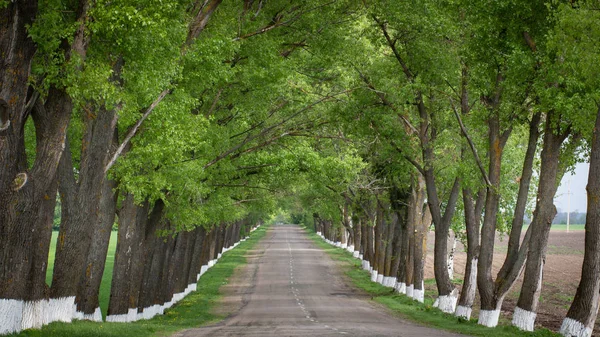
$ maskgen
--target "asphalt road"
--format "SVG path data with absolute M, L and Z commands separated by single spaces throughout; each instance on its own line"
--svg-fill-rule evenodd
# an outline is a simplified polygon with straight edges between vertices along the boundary
M 225 307 L 231 307 L 234 312 L 224 321 L 216 325 L 179 332 L 172 337 L 227 336 L 383 336 L 458 336 L 446 332 L 419 326 L 392 316 L 383 309 L 369 302 L 369 298 L 349 286 L 344 282 L 339 269 L 326 253 L 316 247 L 301 228 L 291 225 L 277 225 L 270 228 L 266 236 L 258 245 L 243 270 L 237 272 L 223 301 Z

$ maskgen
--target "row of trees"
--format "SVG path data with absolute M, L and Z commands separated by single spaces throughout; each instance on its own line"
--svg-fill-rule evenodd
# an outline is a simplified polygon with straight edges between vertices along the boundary
M 147 292 L 165 284 L 167 292 L 180 293 L 197 273 L 198 264 L 215 258 L 202 249 L 231 239 L 278 208 L 302 208 L 330 241 L 348 240 L 365 259 L 365 268 L 373 269 L 373 279 L 409 292 L 422 301 L 425 242 L 430 223 L 435 227 L 435 275 L 439 309 L 469 318 L 477 290 L 481 300 L 479 323 L 495 327 L 505 295 L 524 271 L 524 281 L 513 324 L 532 331 L 538 304 L 549 226 L 556 213 L 552 200 L 562 175 L 580 159 L 591 156 L 590 177 L 600 177 L 594 163 L 593 121 L 598 119 L 599 13 L 595 1 L 431 1 L 411 2 L 323 0 L 223 2 L 219 0 L 175 1 L 25 0 L 1 2 L 0 50 L 3 56 L 0 84 L 0 313 L 7 313 L 1 332 L 45 325 L 41 308 L 60 307 L 66 321 L 73 318 L 98 319 L 97 295 L 112 226 L 118 223 L 119 236 L 109 320 L 128 320 L 142 308 L 167 300 L 171 294 L 153 294 L 151 300 Z M 585 264 L 581 287 L 563 328 L 564 334 L 589 335 L 596 318 L 598 285 L 593 182 L 590 178 Z M 457 291 L 448 268 L 448 235 L 453 232 L 466 243 L 468 261 L 462 290 Z M 44 283 L 57 193 L 60 197 L 61 218 L 51 287 Z M 494 277 L 491 263 L 497 233 L 509 234 L 509 248 L 502 267 Z M 183 266 L 178 279 L 153 277 L 157 272 Z M 522 233 L 524 215 L 533 219 L 526 233 Z
M 568 219 L 571 224 L 585 224 L 585 220 L 587 216 L 587 214 L 586 213 L 578 212 L 561 212 L 559 208 L 557 214 L 553 222 L 553 224 L 566 224 Z
M 0 334 L 40 327 L 56 320 L 69 322 L 73 319 L 102 320 L 98 299 L 112 227 L 118 225 L 118 239 L 107 320 L 121 322 L 154 316 L 192 289 L 198 275 L 217 258 L 223 249 L 230 247 L 276 208 L 278 195 L 300 170 L 321 160 L 321 155 L 313 150 L 309 136 L 321 125 L 316 111 L 341 94 L 314 87 L 312 77 L 298 73 L 302 57 L 291 58 L 298 45 L 297 35 L 315 32 L 311 15 L 329 16 L 338 9 L 312 0 L 299 6 L 282 1 L 267 4 L 262 1 L 223 2 L 219 0 L 169 1 L 26 0 L 0 2 L 0 48 L 2 56 L 0 107 L 0 323 Z M 60 199 L 60 220 L 51 285 L 45 283 L 55 206 Z M 332 160 L 330 169 L 337 172 L 338 160 Z M 291 23 L 304 30 L 292 34 Z
M 304 205 L 314 216 L 315 229 L 331 241 L 349 245 L 365 260 L 362 266 L 372 270 L 372 279 L 407 292 L 416 299 L 423 299 L 422 270 L 425 234 L 431 223 L 435 229 L 434 268 L 438 297 L 434 305 L 443 311 L 469 318 L 477 291 L 480 298 L 479 324 L 492 327 L 497 325 L 504 298 L 520 276 L 524 279 L 511 323 L 523 330 L 533 330 L 540 296 L 550 226 L 556 214 L 553 198 L 563 175 L 581 158 L 591 158 L 585 258 L 581 284 L 561 329 L 564 335 L 589 336 L 594 326 L 598 305 L 595 232 L 598 223 L 593 214 L 598 201 L 594 186 L 599 175 L 593 159 L 599 113 L 597 79 L 592 75 L 597 69 L 598 47 L 597 4 L 591 2 L 563 3 L 505 1 L 475 4 L 463 2 L 441 3 L 366 3 L 366 14 L 346 30 L 355 55 L 344 53 L 338 64 L 348 60 L 348 71 L 366 89 L 353 92 L 353 104 L 338 116 L 347 137 L 351 138 L 368 167 L 343 190 L 328 189 L 318 200 L 309 190 Z M 451 230 L 463 239 L 467 252 L 467 266 L 461 291 L 453 284 L 447 260 L 452 256 L 447 240 Z M 500 232 L 509 236 L 508 250 L 499 271 L 492 270 L 495 238 Z M 526 215 L 533 221 L 523 234 L 523 220 Z

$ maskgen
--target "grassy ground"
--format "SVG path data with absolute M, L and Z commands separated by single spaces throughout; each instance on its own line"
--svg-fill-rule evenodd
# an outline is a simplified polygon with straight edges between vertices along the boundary
M 570 224 L 569 229 L 570 230 L 585 230 L 585 224 Z M 551 226 L 551 230 L 566 230 L 566 224 L 554 224 Z
M 566 224 L 552 224 L 551 226 L 551 230 L 554 231 L 566 231 L 567 228 Z M 580 231 L 585 230 L 585 224 L 570 224 L 569 229 L 571 231 Z M 523 228 L 524 232 L 528 227 L 528 225 L 524 225 Z
M 148 320 L 129 323 L 97 323 L 85 321 L 76 321 L 70 324 L 57 322 L 51 324 L 39 330 L 28 330 L 9 336 L 54 337 L 118 337 L 123 336 L 134 337 L 157 336 L 167 336 L 177 331 L 209 324 L 224 319 L 224 316 L 213 314 L 213 309 L 220 297 L 219 288 L 224 285 L 232 274 L 235 268 L 246 263 L 245 253 L 250 249 L 265 235 L 266 226 L 262 226 L 252 234 L 250 238 L 240 244 L 237 248 L 225 253 L 216 265 L 208 270 L 202 277 L 198 283 L 197 291 L 192 293 L 182 300 L 174 307 L 166 311 L 164 315 Z
M 100 306 L 102 313 L 104 319 L 106 316 L 110 294 L 110 290 L 112 275 L 114 264 L 114 259 L 117 242 L 117 232 L 113 231 L 111 234 L 104 272 L 100 288 L 99 298 Z M 58 231 L 54 231 L 52 234 L 52 241 L 51 241 L 46 279 L 47 284 L 51 286 L 55 254 Z
M 493 328 L 488 328 L 478 325 L 474 319 L 468 321 L 442 312 L 432 306 L 433 302 L 430 297 L 425 299 L 425 303 L 420 303 L 405 296 L 396 293 L 391 289 L 370 281 L 370 274 L 361 269 L 361 262 L 346 250 L 329 245 L 313 232 L 308 229 L 310 236 L 319 248 L 327 252 L 334 260 L 339 261 L 345 273 L 356 287 L 370 294 L 373 300 L 387 307 L 401 317 L 429 327 L 474 336 L 492 336 L 496 337 L 527 336 L 543 337 L 550 336 L 561 336 L 546 329 L 542 329 L 531 332 L 523 332 L 511 326 L 503 325 Z

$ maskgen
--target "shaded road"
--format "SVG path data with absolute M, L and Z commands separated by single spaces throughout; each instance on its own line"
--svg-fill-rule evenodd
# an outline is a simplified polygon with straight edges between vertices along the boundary
M 183 331 L 173 337 L 225 336 L 418 336 L 458 336 L 446 332 L 418 326 L 391 316 L 382 309 L 369 303 L 368 299 L 345 284 L 339 270 L 326 253 L 316 247 L 300 227 L 289 225 L 271 226 L 266 236 L 255 249 L 256 256 L 249 259 L 249 263 L 233 283 L 237 284 L 232 294 L 226 295 L 225 303 L 241 302 L 241 307 L 226 320 L 216 325 Z

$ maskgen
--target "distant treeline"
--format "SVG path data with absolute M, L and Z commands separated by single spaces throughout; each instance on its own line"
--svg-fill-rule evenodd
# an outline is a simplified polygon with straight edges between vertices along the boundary
M 570 212 L 570 224 L 585 224 L 586 222 L 586 214 L 588 213 L 575 211 L 576 212 Z M 553 224 L 566 224 L 567 222 L 567 212 L 563 212 L 559 210 L 559 211 L 553 221 Z

